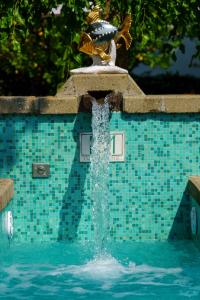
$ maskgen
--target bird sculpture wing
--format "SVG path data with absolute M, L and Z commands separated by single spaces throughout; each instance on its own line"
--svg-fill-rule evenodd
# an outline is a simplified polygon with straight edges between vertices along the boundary
M 94 50 L 94 45 L 92 39 L 89 34 L 88 34 L 84 32 L 83 34 L 82 32 L 81 39 L 79 49 L 80 51 L 85 53 L 89 55 L 93 55 L 95 51 Z
M 106 54 L 105 50 L 106 51 L 108 47 L 108 45 L 106 42 L 101 45 L 97 46 L 94 43 L 92 39 L 89 34 L 85 33 L 82 33 L 81 38 L 79 49 L 80 51 L 85 53 L 91 56 L 95 55 L 99 55 L 103 60 L 108 61 L 111 59 L 110 55 Z

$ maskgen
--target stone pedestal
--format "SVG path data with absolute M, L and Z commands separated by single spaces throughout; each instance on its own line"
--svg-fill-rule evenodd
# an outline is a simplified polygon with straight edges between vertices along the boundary
M 144 94 L 131 77 L 127 73 L 121 74 L 112 74 L 104 73 L 106 74 L 101 73 L 97 73 L 73 74 L 64 85 L 61 90 L 57 93 L 56 97 L 71 97 L 76 98 L 78 111 L 91 111 L 91 100 L 93 96 L 97 101 L 105 97 L 106 95 L 111 94 L 110 101 L 111 101 L 110 106 L 112 110 L 116 111 L 123 110 L 123 100 L 126 97 L 132 97 L 137 95 L 144 96 Z M 98 66 L 94 66 L 95 70 L 96 69 L 108 68 L 110 70 L 118 67 Z M 94 67 L 89 67 L 90 69 Z M 86 67 L 82 69 L 87 69 Z M 122 70 L 127 71 L 123 69 Z

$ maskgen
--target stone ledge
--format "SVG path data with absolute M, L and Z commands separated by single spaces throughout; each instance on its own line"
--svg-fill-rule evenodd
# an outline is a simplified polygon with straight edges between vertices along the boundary
M 0 96 L 0 114 L 77 114 L 79 111 L 80 96 L 66 95 L 64 96 L 50 96 L 42 97 L 26 96 L 28 97 L 20 96 Z M 140 113 L 200 113 L 200 95 L 138 95 L 132 96 L 123 96 L 123 111 L 127 113 L 133 113 L 131 114 Z
M 73 96 L 58 97 L 56 96 L 37 97 L 31 96 L 11 96 L 7 97 L 2 95 L 0 98 L 0 114 L 74 114 L 78 113 L 79 102 L 77 97 Z
M 192 197 L 196 200 L 199 205 L 200 205 L 200 176 L 191 176 L 189 179 L 187 186 L 188 191 Z
M 14 184 L 13 180 L 9 179 L 0 179 L 0 211 L 2 211 L 7 205 L 13 196 L 14 192 Z
M 38 98 L 39 104 L 38 103 L 39 110 L 39 114 L 77 114 L 79 109 L 79 97 L 73 96 L 66 96 L 62 97 L 53 96 L 49 97 Z
M 88 93 L 101 91 L 108 92 L 112 91 L 116 94 L 120 94 L 122 98 L 120 109 L 121 110 L 127 113 L 189 113 L 200 113 L 200 95 L 145 95 L 143 92 L 131 77 L 127 74 L 77 74 L 70 77 L 55 96 L 38 97 L 32 96 L 14 96 L 10 97 L 2 96 L 0 98 L 0 114 L 76 114 L 80 111 L 79 108 L 84 95 L 87 95 Z
M 155 95 L 137 96 L 131 97 L 133 96 L 128 96 L 124 97 L 123 102 L 123 111 L 127 113 L 153 113 L 151 112 L 160 113 L 200 113 L 200 95 L 185 95 L 179 94 L 181 95 Z

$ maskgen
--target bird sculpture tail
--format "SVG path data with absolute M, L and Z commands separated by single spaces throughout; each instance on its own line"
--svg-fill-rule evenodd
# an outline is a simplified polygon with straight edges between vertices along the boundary
M 122 28 L 118 33 L 116 36 L 115 41 L 117 45 L 118 49 L 121 45 L 117 43 L 121 38 L 123 38 L 125 42 L 126 48 L 127 49 L 129 49 L 131 45 L 132 41 L 132 38 L 129 32 L 130 26 L 131 28 L 132 19 L 130 15 L 127 15 L 124 20 L 123 25 L 122 23 Z

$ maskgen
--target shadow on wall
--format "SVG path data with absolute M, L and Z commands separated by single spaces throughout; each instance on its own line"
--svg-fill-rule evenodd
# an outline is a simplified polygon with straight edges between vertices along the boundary
M 0 178 L 3 177 L 9 177 L 10 171 L 11 173 L 17 160 L 18 155 L 17 154 L 17 149 L 16 132 L 15 125 L 13 122 L 9 121 L 9 117 L 7 116 L 1 116 L 0 120 L 0 124 L 2 121 L 3 125 L 0 126 Z
M 58 234 L 58 241 L 65 240 L 72 241 L 76 240 L 77 236 L 77 232 L 81 216 L 84 199 L 84 188 L 86 177 L 89 167 L 90 163 L 80 163 L 79 138 L 79 133 L 83 131 L 91 131 L 91 114 L 85 114 L 85 121 L 87 118 L 87 122 L 84 122 L 84 118 L 83 114 L 77 114 L 73 130 L 73 137 L 76 144 L 76 149 L 74 158 L 72 164 L 70 173 L 68 178 L 66 178 L 66 186 L 68 185 L 66 192 L 63 197 L 62 202 L 62 206 L 60 212 L 60 220 Z
M 190 219 L 190 199 L 188 191 L 186 187 L 181 200 L 174 219 L 173 222 L 168 238 L 170 240 L 174 240 L 191 239 Z

